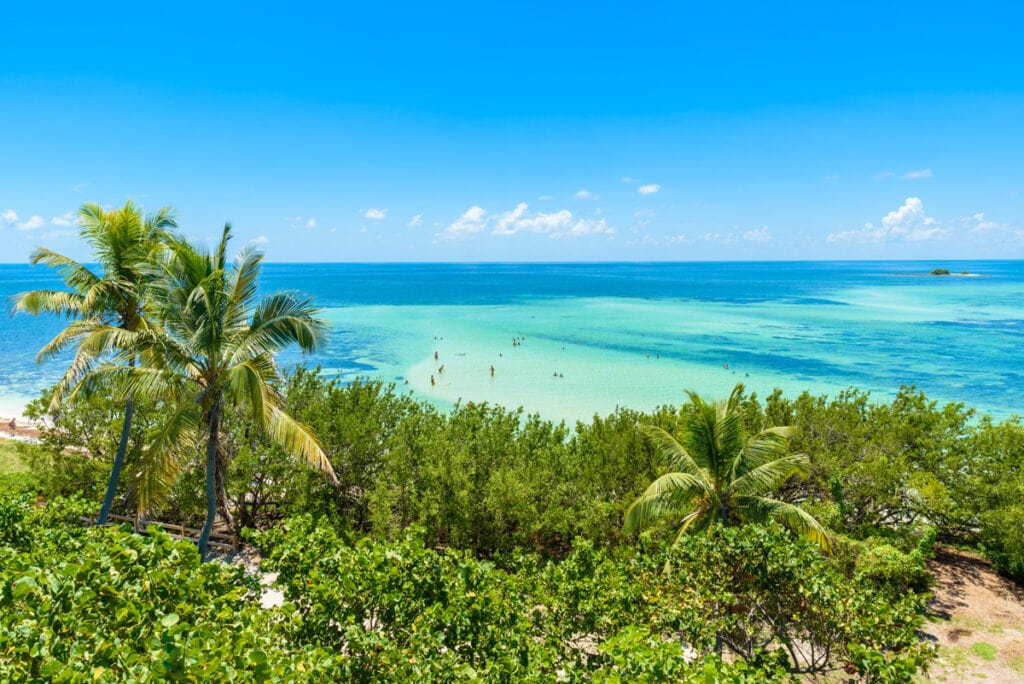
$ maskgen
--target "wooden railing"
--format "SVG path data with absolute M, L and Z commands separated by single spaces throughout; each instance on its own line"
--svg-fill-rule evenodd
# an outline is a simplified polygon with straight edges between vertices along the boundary
M 147 527 L 151 525 L 159 528 L 173 538 L 186 540 L 198 543 L 201 530 L 174 524 L 148 520 L 140 517 L 133 517 L 110 514 L 108 518 L 108 525 L 117 522 L 130 524 L 134 531 L 140 534 L 145 534 Z M 229 552 L 239 550 L 239 541 L 237 535 L 219 532 L 211 532 L 208 547 Z M 95 524 L 95 519 L 83 516 L 81 520 L 85 525 L 90 526 Z

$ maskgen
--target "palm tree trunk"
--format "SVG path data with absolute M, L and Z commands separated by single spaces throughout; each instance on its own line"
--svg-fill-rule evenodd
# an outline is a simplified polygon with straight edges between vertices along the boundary
M 120 475 L 124 464 L 133 416 L 134 408 L 134 396 L 129 396 L 126 404 L 120 439 L 117 452 L 113 463 L 107 490 L 104 499 L 97 521 L 98 526 L 106 524 L 119 483 Z M 128 368 L 134 368 L 135 364 L 134 354 L 128 361 Z
M 120 475 L 124 464 L 133 416 L 134 406 L 134 397 L 129 397 L 126 404 L 121 436 L 109 479 L 108 486 L 97 521 L 97 525 L 105 525 L 115 497 L 119 482 Z
M 213 404 L 208 415 L 208 439 L 206 453 L 205 493 L 206 494 L 207 512 L 205 521 L 199 537 L 199 551 L 202 561 L 207 560 L 209 538 L 216 518 L 217 506 L 216 478 L 218 445 L 219 441 L 220 402 L 219 397 Z
M 226 453 L 218 453 L 218 458 L 216 476 L 216 485 L 220 510 L 224 520 L 230 529 L 234 530 L 235 525 L 235 521 L 230 509 L 226 488 L 227 464 L 228 457 Z

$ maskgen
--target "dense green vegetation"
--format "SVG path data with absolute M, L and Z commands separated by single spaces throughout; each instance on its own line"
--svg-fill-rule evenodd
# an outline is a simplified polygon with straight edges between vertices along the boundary
M 134 239 L 101 274 L 42 250 L 40 261 L 61 269 L 71 293 L 26 293 L 15 304 L 21 311 L 63 313 L 72 322 L 42 353 L 75 345 L 75 358 L 62 379 L 25 410 L 48 423 L 40 445 L 3 445 L 0 475 L 0 681 L 396 681 L 775 681 L 811 672 L 870 681 L 907 681 L 931 660 L 933 648 L 917 637 L 931 580 L 925 564 L 937 542 L 975 546 L 1003 572 L 1024 580 L 1024 426 L 1017 418 L 997 423 L 956 403 L 940 407 L 909 386 L 886 404 L 853 389 L 831 397 L 747 394 L 741 385 L 722 403 L 699 398 L 646 415 L 626 409 L 570 427 L 495 406 L 466 403 L 445 414 L 377 380 L 342 382 L 301 366 L 282 378 L 273 355 L 290 344 L 312 351 L 326 333 L 311 302 L 289 292 L 256 299 L 261 256 L 249 249 L 227 260 L 228 228 L 211 254 L 168 232 L 170 213 L 147 218 L 130 204 L 117 212 L 91 213 L 98 251 L 119 236 Z M 259 583 L 236 566 L 207 562 L 206 540 L 216 515 L 265 554 L 263 571 L 278 571 L 285 604 L 263 609 Z M 109 511 L 204 527 L 198 547 L 152 529 L 143 537 L 123 528 L 82 525 Z
M 268 530 L 250 538 L 268 554 L 264 569 L 277 568 L 287 601 L 272 617 L 252 606 L 231 612 L 256 631 L 248 636 L 281 672 L 315 664 L 344 678 L 407 677 L 547 680 L 564 671 L 570 681 L 720 677 L 759 681 L 802 670 L 845 668 L 865 679 L 899 681 L 928 660 L 930 649 L 914 636 L 930 581 L 924 562 L 936 541 L 977 546 L 1009 574 L 1021 574 L 1024 546 L 1019 538 L 1024 425 L 977 418 L 961 405 L 938 406 L 910 387 L 885 404 L 852 389 L 834 398 L 737 395 L 736 411 L 749 435 L 788 422 L 791 452 L 806 454 L 805 476 L 781 483 L 772 495 L 812 513 L 834 538 L 831 556 L 773 526 L 718 527 L 671 544 L 684 514 L 664 516 L 638 538 L 623 532 L 624 513 L 651 481 L 671 467 L 642 425 L 658 426 L 683 442 L 692 403 L 647 415 L 625 410 L 568 428 L 497 407 L 467 404 L 445 415 L 378 381 L 340 382 L 300 367 L 280 387 L 286 409 L 317 432 L 338 479 L 337 486 L 312 469 L 297 468 L 287 453 L 234 414 L 225 421 L 223 444 L 230 457 L 226 486 L 238 526 Z M 63 406 L 41 447 L 21 447 L 34 479 L 21 485 L 50 499 L 75 492 L 98 505 L 116 444 L 118 401 L 97 399 Z M 156 515 L 193 524 L 204 517 L 202 454 L 196 451 Z M 160 408 L 140 401 L 129 460 L 160 426 Z M 127 533 L 78 530 L 79 537 L 109 546 L 126 544 Z M 133 511 L 130 487 L 124 487 L 117 506 Z M 39 556 L 19 567 L 44 568 L 52 561 Z M 103 458 L 85 458 L 75 445 L 86 446 Z M 187 545 L 158 542 L 186 555 Z M 45 395 L 32 407 L 35 413 L 49 405 Z
M 287 516 L 308 513 L 325 520 L 349 540 L 365 535 L 399 539 L 410 524 L 422 526 L 427 545 L 467 549 L 484 558 L 519 549 L 555 559 L 564 556 L 577 536 L 610 548 L 634 543 L 621 527 L 626 509 L 653 480 L 669 470 L 656 445 L 637 425 L 657 426 L 675 435 L 689 406 L 666 407 L 649 416 L 625 409 L 570 428 L 495 406 L 465 404 L 445 415 L 378 381 L 341 382 L 299 367 L 280 388 L 288 410 L 317 434 L 339 482 L 333 485 L 316 470 L 297 468 L 281 449 L 234 414 L 226 416 L 223 446 L 228 457 L 227 496 L 235 505 L 237 527 L 266 527 Z M 1024 542 L 1018 535 L 1024 489 L 1024 427 L 1018 419 L 996 422 L 955 403 L 940 407 L 912 388 L 903 388 L 891 402 L 872 402 L 867 394 L 852 389 L 833 398 L 804 394 L 791 400 L 778 392 L 764 399 L 743 394 L 738 408 L 751 434 L 773 425 L 791 425 L 790 452 L 806 455 L 805 477 L 788 479 L 773 494 L 813 514 L 831 533 L 848 539 L 877 541 L 898 548 L 931 529 L 942 542 L 979 547 L 1004 572 L 1024 579 Z M 118 402 L 98 398 L 51 413 L 62 429 L 48 432 L 29 462 L 44 494 L 98 496 L 117 445 Z M 196 524 L 203 520 L 201 453 L 196 451 L 155 517 Z M 160 424 L 157 408 L 140 402 L 129 453 L 133 459 Z M 681 517 L 666 516 L 650 533 L 657 539 L 671 539 Z M 134 510 L 131 489 L 126 486 L 118 502 L 122 513 Z M 45 414 L 46 395 L 29 407 L 33 416 Z M 94 458 L 84 460 L 75 447 L 87 448 Z
M 260 609 L 257 582 L 236 566 L 200 562 L 195 546 L 153 530 L 145 537 L 120 528 L 82 528 L 77 517 L 92 509 L 88 501 L 53 499 L 40 509 L 27 497 L 5 497 L 0 508 L 0 681 L 392 681 L 405 679 L 515 681 L 767 681 L 838 666 L 867 680 L 903 681 L 928 658 L 930 647 L 919 642 L 914 631 L 923 599 L 913 594 L 894 600 L 880 587 L 846 576 L 816 549 L 775 527 L 711 528 L 711 534 L 691 536 L 675 547 L 645 545 L 613 554 L 581 539 L 559 563 L 518 552 L 483 562 L 467 551 L 430 549 L 420 529 L 410 529 L 399 540 L 346 542 L 332 529 L 303 515 L 251 538 L 268 552 L 266 567 L 278 570 L 286 598 L 279 608 Z M 667 560 L 676 570 L 669 575 L 660 570 Z

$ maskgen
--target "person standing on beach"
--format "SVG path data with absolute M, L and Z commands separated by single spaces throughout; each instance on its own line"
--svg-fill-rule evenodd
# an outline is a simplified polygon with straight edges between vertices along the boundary
M 16 422 L 16 418 L 12 418 L 8 425 L 10 432 L 11 436 L 16 436 L 17 425 Z

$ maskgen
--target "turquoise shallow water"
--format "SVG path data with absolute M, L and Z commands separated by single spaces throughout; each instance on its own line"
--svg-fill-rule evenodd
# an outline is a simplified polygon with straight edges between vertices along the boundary
M 687 388 L 711 397 L 725 395 L 737 381 L 764 395 L 779 386 L 789 395 L 806 390 L 832 394 L 851 385 L 889 398 L 901 384 L 914 384 L 938 401 L 962 401 L 1000 417 L 1024 412 L 1024 377 L 1018 359 L 1024 334 L 1024 262 L 925 262 L 481 265 L 437 265 L 267 264 L 264 289 L 291 288 L 313 294 L 334 326 L 329 346 L 312 360 L 347 378 L 363 375 L 390 380 L 443 408 L 458 400 L 501 403 L 556 419 L 581 420 L 621 405 L 642 409 L 682 401 Z M 0 398 L 30 396 L 57 376 L 60 367 L 35 367 L 31 355 L 61 323 L 20 317 L 0 322 Z M 0 295 L 46 284 L 47 273 L 21 266 L 0 268 Z M 919 277 L 937 265 L 982 277 Z M 300 359 L 297 355 L 285 355 L 286 364 Z

